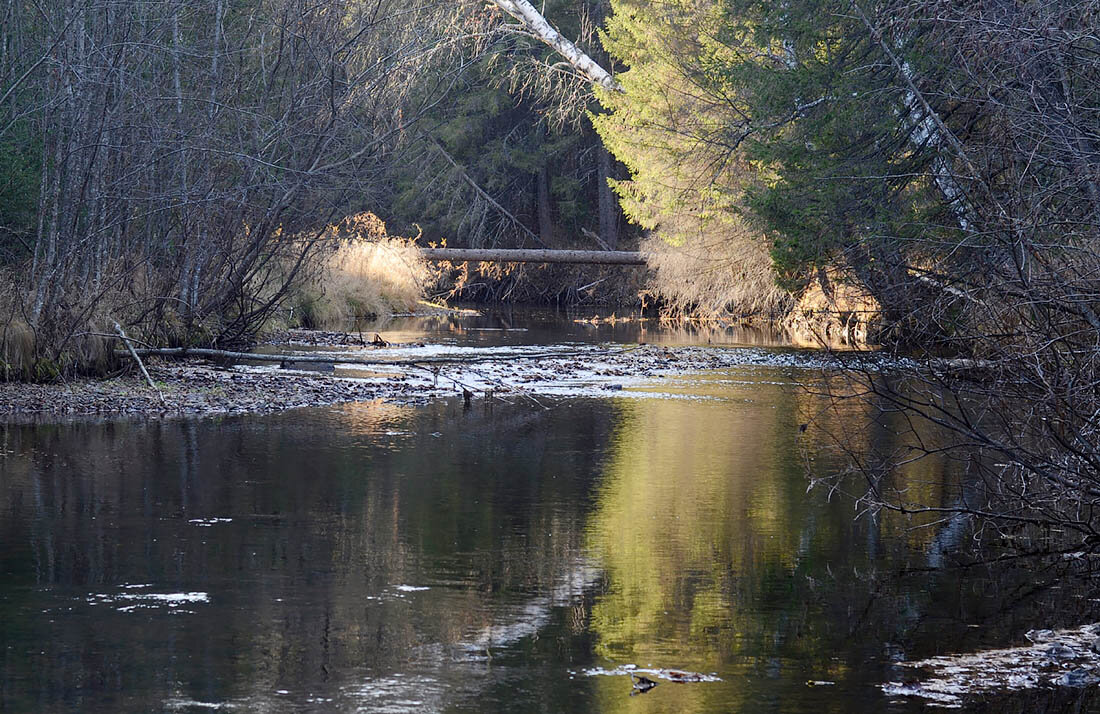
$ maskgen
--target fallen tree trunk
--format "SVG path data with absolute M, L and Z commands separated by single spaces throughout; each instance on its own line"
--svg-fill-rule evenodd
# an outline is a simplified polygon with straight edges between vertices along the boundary
M 643 253 L 627 251 L 587 250 L 501 249 L 424 248 L 420 251 L 427 261 L 474 262 L 495 262 L 514 263 L 527 262 L 577 264 L 631 265 L 646 265 L 646 259 Z
M 354 356 L 315 354 L 272 354 L 241 352 L 206 348 L 181 348 L 150 348 L 114 351 L 117 357 L 129 357 L 136 360 L 141 356 L 153 356 L 182 358 L 195 357 L 231 362 L 246 361 L 301 363 L 346 364 L 400 366 L 419 366 L 437 364 L 472 364 L 497 361 L 510 361 L 518 359 L 559 358 L 576 356 L 581 353 L 553 352 L 500 355 L 476 356 L 437 357 L 420 359 L 392 360 L 376 359 Z

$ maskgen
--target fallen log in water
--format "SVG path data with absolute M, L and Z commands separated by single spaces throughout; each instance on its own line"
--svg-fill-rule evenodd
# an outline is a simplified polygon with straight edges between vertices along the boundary
M 631 265 L 646 265 L 646 259 L 643 253 L 627 251 L 589 250 L 510 249 L 469 249 L 447 248 L 425 248 L 420 251 L 426 260 L 438 262 L 442 261 L 459 262 L 493 262 L 514 263 L 527 262 L 577 264 Z
M 151 356 L 185 358 L 198 357 L 226 362 L 253 361 L 288 363 L 356 364 L 364 365 L 415 366 L 438 364 L 467 364 L 521 359 L 566 358 L 580 356 L 580 352 L 550 352 L 500 355 L 459 355 L 452 357 L 431 357 L 419 359 L 387 360 L 354 356 L 298 353 L 294 354 L 281 354 L 255 353 L 203 348 L 145 348 L 131 350 L 115 350 L 115 356 L 132 358 Z

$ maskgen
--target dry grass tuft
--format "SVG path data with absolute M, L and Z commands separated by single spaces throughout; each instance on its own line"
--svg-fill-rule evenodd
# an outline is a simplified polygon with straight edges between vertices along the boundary
M 24 320 L 15 318 L 8 321 L 0 330 L 0 376 L 5 382 L 24 375 L 29 365 L 33 364 L 35 343 L 33 332 Z
M 322 245 L 317 255 L 318 267 L 302 280 L 289 299 L 295 322 L 308 327 L 330 329 L 345 329 L 359 320 L 411 310 L 423 296 L 432 275 L 414 240 L 387 235 L 383 222 L 371 213 L 364 213 L 349 217 L 326 229 L 321 238 Z
M 652 272 L 646 293 L 661 300 L 667 311 L 673 314 L 689 314 L 706 317 L 774 317 L 786 313 L 792 302 L 790 295 L 777 286 L 766 241 L 742 227 L 734 225 L 717 226 L 714 222 L 701 222 L 692 217 L 669 218 L 641 241 L 641 250 L 645 253 Z
M 23 381 L 46 382 L 69 376 L 104 373 L 118 364 L 113 355 L 115 341 L 107 335 L 113 334 L 113 320 L 106 313 L 108 304 L 117 306 L 124 300 L 132 300 L 132 296 L 124 295 L 117 291 L 98 296 L 101 300 L 89 305 L 89 291 L 70 284 L 60 287 L 74 298 L 60 320 L 42 321 L 36 331 L 27 318 L 27 305 L 33 297 L 17 287 L 12 280 L 6 281 L 6 290 L 0 290 L 0 381 Z

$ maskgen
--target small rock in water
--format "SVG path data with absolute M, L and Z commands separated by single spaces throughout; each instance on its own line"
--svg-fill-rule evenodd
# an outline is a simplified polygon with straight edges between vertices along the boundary
M 1050 639 L 1054 636 L 1054 632 L 1049 629 L 1034 629 L 1026 632 L 1025 637 L 1030 641 L 1034 643 L 1046 641 Z
M 1055 642 L 1047 648 L 1046 652 L 1052 659 L 1068 659 L 1076 657 L 1078 653 L 1073 649 L 1061 643 Z
M 658 682 L 641 675 L 634 675 L 632 672 L 631 676 L 633 688 L 631 695 L 645 693 L 657 686 Z
M 1057 681 L 1058 685 L 1079 688 L 1089 686 L 1100 682 L 1100 676 L 1094 672 L 1087 669 L 1076 669 L 1062 675 Z

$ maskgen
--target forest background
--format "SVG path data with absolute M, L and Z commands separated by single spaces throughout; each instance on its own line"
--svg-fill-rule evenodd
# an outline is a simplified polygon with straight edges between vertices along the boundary
M 615 248 L 638 241 L 651 258 L 648 294 L 667 309 L 738 318 L 769 316 L 841 332 L 919 357 L 905 387 L 866 375 L 847 389 L 944 426 L 990 492 L 1028 504 L 998 509 L 1001 523 L 1058 521 L 1093 537 L 1092 510 L 1100 494 L 1100 5 L 1097 0 L 578 0 L 547 0 L 538 10 L 614 76 L 600 83 L 509 10 L 520 2 L 401 3 L 390 0 L 57 0 L 7 0 L 0 16 L 0 352 L 5 378 L 43 380 L 110 369 L 119 328 L 147 344 L 241 347 L 274 322 L 308 318 L 351 250 L 383 242 L 389 232 L 456 246 Z M 600 282 L 546 272 L 468 282 L 466 297 L 568 300 Z M 896 455 L 859 459 L 873 485 Z M 876 503 L 905 509 L 905 494 L 872 489 Z M 983 504 L 950 503 L 953 512 L 988 508 Z M 387 265 L 416 262 L 408 250 Z

